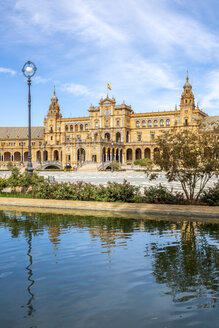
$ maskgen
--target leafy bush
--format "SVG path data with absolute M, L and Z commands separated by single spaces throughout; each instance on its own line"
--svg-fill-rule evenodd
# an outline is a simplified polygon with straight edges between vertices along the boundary
M 171 191 L 170 191 L 165 187 L 160 184 L 157 186 L 152 186 L 148 188 L 145 188 L 144 193 L 145 197 L 145 201 L 148 203 L 165 204 L 184 204 L 185 202 L 184 194 L 180 192 L 176 192 L 174 193 Z
M 5 188 L 8 186 L 8 180 L 6 179 L 0 178 L 0 192 Z
M 28 188 L 29 186 L 33 186 L 39 183 L 44 181 L 44 177 L 41 177 L 36 174 L 35 171 L 31 177 L 27 172 L 25 172 L 22 174 L 21 175 L 17 167 L 13 167 L 12 170 L 11 176 L 8 179 L 8 186 L 9 186 L 13 189 L 15 189 L 17 187 L 24 187 Z
M 61 183 L 51 182 L 47 180 L 46 181 L 39 183 L 33 187 L 33 193 L 35 197 L 40 198 L 52 199 L 73 200 L 93 201 L 126 202 L 132 202 L 137 195 L 139 195 L 139 187 L 133 186 L 129 184 L 126 180 L 121 184 L 114 182 L 108 182 L 107 186 L 99 185 L 101 186 L 96 186 L 92 184 L 81 181 L 74 183 Z
M 19 172 L 19 169 L 16 167 L 12 167 L 12 172 L 9 178 L 8 179 L 8 185 L 13 189 L 14 189 L 19 186 L 20 186 L 20 181 L 19 181 L 21 176 Z
M 200 199 L 203 202 L 211 206 L 219 206 L 219 181 L 213 185 L 215 186 L 207 189 L 209 190 L 207 190 L 203 191 L 203 192 Z
M 144 159 L 139 159 L 134 161 L 134 164 L 137 165 L 146 167 L 151 168 L 152 168 L 153 164 L 152 160 L 148 158 L 142 158 Z
M 140 188 L 136 186 L 131 185 L 130 183 L 125 180 L 124 180 L 122 184 L 120 183 L 121 184 L 114 182 L 108 182 L 106 187 L 100 186 L 99 187 L 96 191 L 98 200 L 113 202 L 119 201 L 120 202 L 133 202 L 135 196 L 140 194 Z

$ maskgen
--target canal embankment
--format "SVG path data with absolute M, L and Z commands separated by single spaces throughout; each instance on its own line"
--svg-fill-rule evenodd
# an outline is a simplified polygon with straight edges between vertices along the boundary
M 38 209 L 37 211 L 47 210 L 68 211 L 83 211 L 84 215 L 87 212 L 104 213 L 104 217 L 108 213 L 120 214 L 124 213 L 137 216 L 148 215 L 155 215 L 172 217 L 173 216 L 180 216 L 186 218 L 215 218 L 216 221 L 219 221 L 219 208 L 215 207 L 194 205 L 177 205 L 153 204 L 131 203 L 106 202 L 88 201 L 55 200 L 51 199 L 40 199 L 18 198 L 0 197 L 0 209 L 9 208 L 18 208 L 24 210 L 29 209 Z

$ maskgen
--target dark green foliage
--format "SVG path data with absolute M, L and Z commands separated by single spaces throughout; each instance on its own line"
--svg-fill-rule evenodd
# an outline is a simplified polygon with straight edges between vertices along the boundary
M 201 201 L 211 206 L 219 206 L 219 181 L 216 183 L 215 183 L 214 187 L 208 188 L 208 190 L 204 191 L 201 196 Z
M 0 178 L 0 192 L 5 188 L 8 186 L 8 182 L 7 179 L 4 179 Z
M 145 188 L 144 195 L 145 193 L 145 199 L 147 203 L 167 204 L 185 204 L 185 199 L 183 193 L 178 192 L 172 193 L 174 192 L 170 191 L 165 187 L 160 184 L 157 186 L 152 186 L 148 188 Z

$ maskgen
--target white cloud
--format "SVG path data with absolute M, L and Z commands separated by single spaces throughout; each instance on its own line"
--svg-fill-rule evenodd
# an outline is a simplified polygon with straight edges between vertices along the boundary
M 49 78 L 45 78 L 40 76 L 37 76 L 33 78 L 34 82 L 38 84 L 44 84 L 52 81 L 53 80 Z
M 12 76 L 16 74 L 16 71 L 12 69 L 1 67 L 0 68 L 0 73 L 6 73 L 7 75 L 7 73 L 12 75 Z
M 73 94 L 77 96 L 87 96 L 91 97 L 92 96 L 92 92 L 85 86 L 80 84 L 71 83 L 67 83 L 61 86 L 62 91 L 64 91 Z

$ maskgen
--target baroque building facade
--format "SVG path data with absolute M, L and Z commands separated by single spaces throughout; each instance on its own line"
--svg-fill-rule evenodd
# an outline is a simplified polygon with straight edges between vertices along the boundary
M 32 160 L 35 165 L 39 164 L 43 164 L 45 168 L 52 165 L 64 167 L 68 164 L 72 166 L 76 166 L 88 163 L 96 163 L 100 164 L 111 161 L 112 159 L 117 161 L 124 165 L 131 164 L 137 159 L 146 158 L 154 159 L 154 154 L 158 149 L 156 145 L 156 137 L 164 132 L 174 128 L 178 130 L 186 128 L 196 129 L 200 126 L 200 122 L 208 122 L 209 116 L 201 110 L 195 104 L 195 100 L 191 85 L 187 76 L 186 82 L 183 87 L 179 109 L 166 111 L 139 113 L 135 113 L 132 108 L 124 103 L 120 105 L 117 104 L 114 98 L 107 97 L 99 101 L 99 106 L 95 107 L 91 105 L 89 109 L 89 116 L 74 118 L 63 118 L 60 109 L 56 95 L 55 89 L 51 102 L 47 116 L 44 120 L 44 126 L 40 127 L 32 127 Z M 0 154 L 1 164 L 5 164 L 10 161 L 16 164 L 26 163 L 28 159 L 28 127 L 20 128 L 5 127 L 0 129 Z

